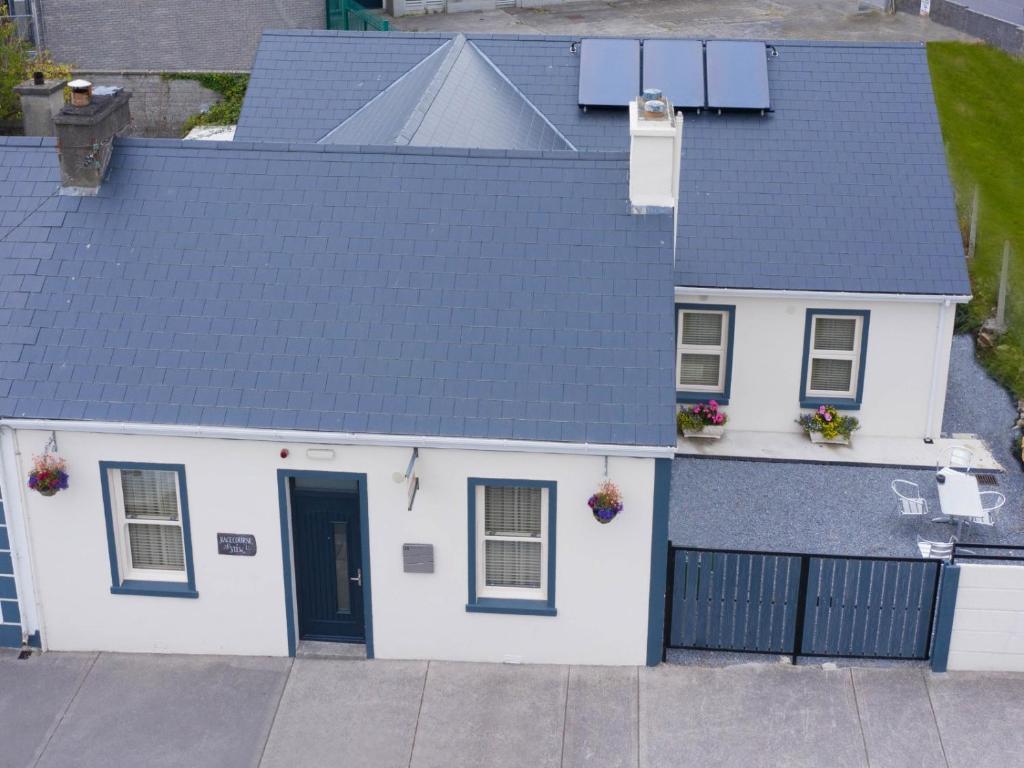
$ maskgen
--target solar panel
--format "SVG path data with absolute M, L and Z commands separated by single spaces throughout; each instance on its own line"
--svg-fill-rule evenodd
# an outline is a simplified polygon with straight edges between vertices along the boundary
M 630 101 L 636 99 L 640 89 L 640 48 L 638 40 L 615 39 L 585 39 L 581 42 L 578 105 L 583 106 L 628 106 Z
M 707 103 L 710 108 L 763 110 L 770 107 L 767 71 L 767 54 L 765 44 L 761 42 L 707 41 L 706 47 Z
M 645 40 L 643 46 L 643 89 L 659 88 L 674 107 L 705 107 L 705 97 L 703 47 L 699 40 Z

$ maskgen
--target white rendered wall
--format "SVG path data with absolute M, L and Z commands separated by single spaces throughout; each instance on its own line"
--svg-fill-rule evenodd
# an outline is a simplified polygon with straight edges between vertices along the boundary
M 422 485 L 413 510 L 406 511 L 406 486 L 392 481 L 392 473 L 405 470 L 412 450 L 407 448 L 336 446 L 334 460 L 308 460 L 305 445 L 272 442 L 58 432 L 59 453 L 68 461 L 71 488 L 49 499 L 26 492 L 26 513 L 46 647 L 53 650 L 286 655 L 287 644 L 277 476 L 278 468 L 367 473 L 374 646 L 378 658 L 408 658 L 598 664 L 644 664 L 646 652 L 654 459 L 609 458 L 609 473 L 623 491 L 626 510 L 609 525 L 596 524 L 585 502 L 604 475 L 604 457 L 422 448 L 417 468 Z M 557 481 L 557 536 L 556 617 L 467 613 L 467 478 L 473 476 Z M 185 464 L 198 599 L 112 595 L 99 466 L 101 460 Z M 436 572 L 430 575 L 402 573 L 401 545 L 406 541 L 435 545 Z M 216 532 L 255 534 L 259 550 L 255 558 L 219 556 L 216 547 Z M 32 454 L 41 452 L 50 433 L 18 430 L 18 477 L 26 477 Z M 279 458 L 282 447 L 290 448 L 289 459 Z
M 871 310 L 862 407 L 849 413 L 858 417 L 862 425 L 859 434 L 881 436 L 928 437 L 928 404 L 935 369 L 939 371 L 932 400 L 932 437 L 937 437 L 941 427 L 955 310 L 950 304 L 940 319 L 940 303 L 881 301 L 837 301 L 797 297 L 757 298 L 735 294 L 709 296 L 676 296 L 677 303 L 732 305 L 736 306 L 731 395 L 727 410 L 730 430 L 781 432 L 800 432 L 795 420 L 802 411 L 800 404 L 806 309 Z M 939 355 L 935 360 L 937 334 Z
M 1024 565 L 997 565 L 961 564 L 948 661 L 948 670 L 980 670 L 1024 672 Z

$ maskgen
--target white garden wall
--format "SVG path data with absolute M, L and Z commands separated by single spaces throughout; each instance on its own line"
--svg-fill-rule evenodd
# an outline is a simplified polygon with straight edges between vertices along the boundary
M 948 670 L 1024 671 L 1024 564 L 996 565 L 963 563 L 959 565 L 959 580 L 947 666 Z
M 834 309 L 871 310 L 862 407 L 852 413 L 863 423 L 859 434 L 900 437 L 937 437 L 941 427 L 954 318 L 954 306 L 935 302 L 880 300 L 876 299 L 835 300 L 791 295 L 764 297 L 725 291 L 702 295 L 695 289 L 685 296 L 677 292 L 676 302 L 736 306 L 731 395 L 727 410 L 730 430 L 781 432 L 800 432 L 795 420 L 800 413 L 801 377 L 806 309 Z
M 44 644 L 51 650 L 286 655 L 287 643 L 277 475 L 278 468 L 367 473 L 373 634 L 376 657 L 598 664 L 643 664 L 646 656 L 654 459 L 610 457 L 608 471 L 623 491 L 626 509 L 611 525 L 595 523 L 585 502 L 604 475 L 604 457 L 421 448 L 417 471 L 422 483 L 413 511 L 406 511 L 406 486 L 393 482 L 392 473 L 405 470 L 412 449 L 337 445 L 333 460 L 309 460 L 303 444 L 200 438 L 57 432 L 59 448 L 69 465 L 70 489 L 49 499 L 23 488 L 32 455 L 42 451 L 50 432 L 18 430 L 15 472 L 26 517 Z M 556 617 L 467 613 L 467 481 L 468 476 L 557 481 Z M 198 599 L 112 595 L 99 466 L 101 460 L 185 464 Z M 402 573 L 403 542 L 434 543 L 437 572 L 428 575 Z M 254 558 L 217 555 L 216 532 L 254 533 L 260 550 Z M 278 455 L 285 446 L 291 451 L 287 460 Z

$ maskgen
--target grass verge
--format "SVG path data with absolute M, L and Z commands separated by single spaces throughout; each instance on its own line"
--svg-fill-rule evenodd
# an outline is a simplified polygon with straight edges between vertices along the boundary
M 1024 62 L 986 45 L 955 42 L 928 43 L 928 57 L 950 173 L 956 193 L 960 223 L 966 242 L 973 194 L 977 185 L 980 201 L 978 234 L 975 256 L 969 267 L 975 299 L 958 315 L 961 330 L 976 330 L 995 310 L 1004 241 L 1009 240 L 1012 247 L 1007 314 L 1008 330 L 994 349 L 980 355 L 986 368 L 1018 398 L 1024 400 Z

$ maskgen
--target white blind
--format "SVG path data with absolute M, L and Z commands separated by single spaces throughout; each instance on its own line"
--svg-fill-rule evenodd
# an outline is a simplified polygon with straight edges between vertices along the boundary
M 140 470 L 122 469 L 120 473 L 126 519 L 154 519 L 170 521 L 178 521 L 177 482 L 177 473 L 172 471 L 156 470 Z
M 485 543 L 485 574 L 487 586 L 539 589 L 541 585 L 541 573 L 542 543 L 538 541 L 512 541 L 487 539 Z
M 541 523 L 542 489 L 537 488 L 485 486 L 485 511 L 484 532 L 486 536 L 498 536 L 539 538 L 541 534 Z
M 720 380 L 721 356 L 717 354 L 712 355 L 681 353 L 679 368 L 679 383 L 680 387 L 694 386 L 717 387 Z
M 181 571 L 185 570 L 182 531 L 178 526 L 140 523 L 128 523 L 128 534 L 132 567 L 138 569 L 149 569 Z
M 487 587 L 541 589 L 541 573 L 543 560 L 542 519 L 543 492 L 541 488 L 485 486 L 483 531 L 484 543 L 484 582 Z
M 811 376 L 810 389 L 818 391 L 850 392 L 853 362 L 847 359 L 813 358 L 811 362 Z
M 722 338 L 723 314 L 716 312 L 712 313 L 706 312 L 683 312 L 683 324 L 681 338 L 681 343 L 685 345 L 721 346 Z
M 815 321 L 814 349 L 820 351 L 839 351 L 852 352 L 855 348 L 855 336 L 857 322 L 855 318 L 838 318 L 818 316 Z

